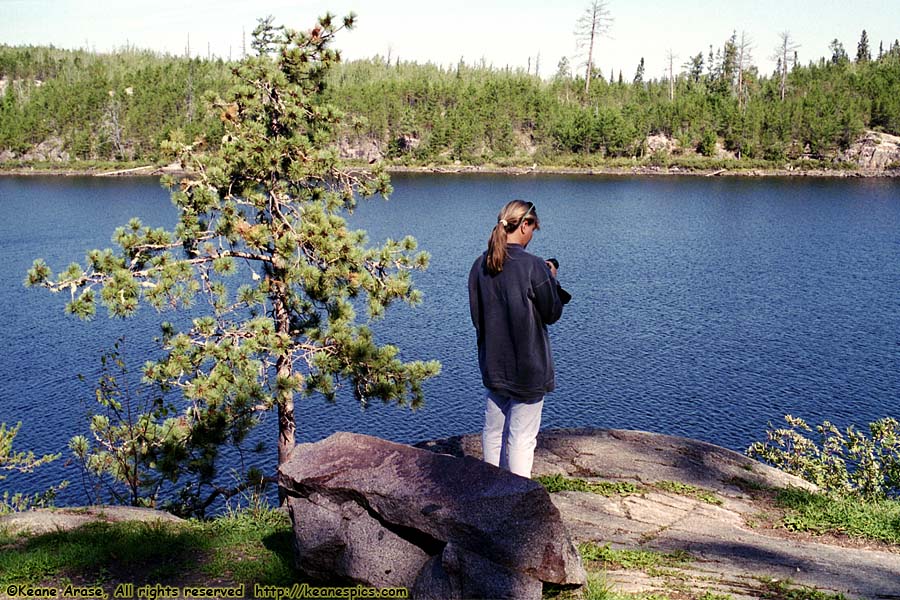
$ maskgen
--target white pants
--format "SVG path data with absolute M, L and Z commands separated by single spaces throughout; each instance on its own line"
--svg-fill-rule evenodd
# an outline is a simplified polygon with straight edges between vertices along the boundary
M 537 435 L 540 428 L 543 399 L 529 402 L 522 401 L 488 390 L 486 396 L 485 422 L 482 437 L 483 454 L 485 462 L 510 471 L 523 477 L 530 478 L 532 468 Z

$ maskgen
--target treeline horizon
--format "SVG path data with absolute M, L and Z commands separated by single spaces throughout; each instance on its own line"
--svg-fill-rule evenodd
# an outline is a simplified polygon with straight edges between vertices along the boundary
M 563 59 L 552 77 L 542 78 L 526 70 L 460 62 L 452 67 L 375 57 L 341 63 L 330 72 L 322 98 L 347 113 L 339 135 L 342 147 L 364 159 L 384 158 L 398 164 L 594 165 L 613 160 L 654 158 L 646 138 L 661 134 L 675 141 L 674 156 L 729 157 L 746 163 L 831 162 L 868 129 L 900 135 L 900 42 L 895 40 L 886 51 L 882 44 L 873 55 L 864 32 L 852 58 L 837 39 L 830 44 L 829 54 L 802 66 L 789 54 L 769 76 L 746 60 L 736 33 L 718 48 L 692 56 L 672 77 L 645 79 L 641 61 L 632 77 L 595 72 L 587 92 L 584 77 Z M 227 90 L 235 61 L 186 57 L 130 48 L 109 54 L 51 47 L 0 45 L 0 155 L 12 162 L 50 140 L 71 161 L 164 161 L 159 145 L 166 140 L 192 142 L 201 138 L 211 147 L 217 146 L 224 132 L 220 109 L 211 110 L 208 99 Z

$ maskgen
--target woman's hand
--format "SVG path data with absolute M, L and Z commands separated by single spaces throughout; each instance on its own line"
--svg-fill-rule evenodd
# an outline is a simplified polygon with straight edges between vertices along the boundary
M 545 261 L 551 272 L 551 273 L 555 279 L 557 276 L 557 269 L 556 265 L 552 262 L 548 260 L 546 261 Z

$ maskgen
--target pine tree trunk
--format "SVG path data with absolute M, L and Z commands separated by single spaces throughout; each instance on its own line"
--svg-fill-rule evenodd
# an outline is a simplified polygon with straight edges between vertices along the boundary
M 289 386 L 278 391 L 276 399 L 278 410 L 278 465 L 284 465 L 295 445 L 294 392 Z M 281 334 L 290 334 L 290 316 L 287 306 L 287 295 L 283 281 L 273 282 L 273 291 L 270 297 L 273 303 L 276 331 Z M 293 376 L 293 367 L 290 355 L 279 357 L 276 362 L 276 374 L 279 380 L 286 381 Z M 279 502 L 283 502 L 284 498 L 279 488 Z
M 278 422 L 279 426 L 278 449 L 278 466 L 287 461 L 288 457 L 295 445 L 295 432 L 296 426 L 294 418 L 294 395 L 291 389 L 279 391 L 278 404 Z M 292 367 L 288 358 L 280 358 L 277 363 L 277 374 L 279 378 L 290 378 L 292 374 Z

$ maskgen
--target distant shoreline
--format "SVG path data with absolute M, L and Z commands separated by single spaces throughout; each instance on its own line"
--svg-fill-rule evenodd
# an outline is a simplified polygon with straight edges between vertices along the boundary
M 517 167 L 461 165 L 426 166 L 405 166 L 389 165 L 384 168 L 389 173 L 454 174 L 490 174 L 516 176 L 527 175 L 650 176 L 733 177 L 801 177 L 824 178 L 891 178 L 900 177 L 900 168 L 880 171 L 857 169 L 836 169 L 818 168 L 814 169 L 721 168 L 696 168 L 638 165 L 627 167 L 573 167 L 551 166 Z M 189 172 L 174 166 L 146 165 L 121 169 L 87 168 L 4 167 L 0 165 L 0 176 L 121 177 L 152 176 L 156 177 L 165 175 L 184 176 Z M 359 168 L 349 164 L 350 169 Z
M 478 174 L 523 175 L 574 175 L 647 176 L 738 177 L 812 177 L 835 178 L 889 178 L 900 177 L 900 169 L 884 171 L 821 169 L 761 169 L 755 168 L 721 169 L 693 169 L 678 167 L 635 166 L 631 167 L 562 167 L 540 166 L 533 168 L 511 167 L 473 166 L 408 167 L 393 166 L 385 169 L 390 173 Z

